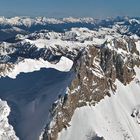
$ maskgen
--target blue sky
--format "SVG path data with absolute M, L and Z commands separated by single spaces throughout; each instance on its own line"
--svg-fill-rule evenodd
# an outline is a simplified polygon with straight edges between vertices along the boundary
M 104 17 L 123 16 L 140 16 L 140 0 L 0 0 L 0 16 L 38 16 L 57 17 L 66 17 L 70 16 L 79 17 L 91 17 L 100 18 Z

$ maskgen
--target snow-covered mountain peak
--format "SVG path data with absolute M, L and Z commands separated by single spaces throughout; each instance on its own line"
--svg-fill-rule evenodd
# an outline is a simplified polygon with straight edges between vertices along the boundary
M 83 23 L 96 24 L 94 25 L 100 24 L 98 25 L 106 23 L 106 27 L 107 26 L 112 23 L 126 24 L 125 23 L 125 22 L 129 22 L 131 24 L 135 23 L 139 24 L 139 18 L 135 19 L 137 18 L 130 18 L 126 17 L 128 18 L 122 17 L 115 18 L 101 19 L 96 19 L 89 17 L 78 18 L 72 17 L 58 19 L 56 18 L 39 17 L 32 18 L 30 17 L 20 17 L 16 16 L 18 17 L 4 18 L 6 17 L 0 17 L 0 24 L 15 25 L 23 25 L 29 27 L 33 24 L 35 25 L 38 24 L 55 24 L 72 23 Z
M 0 139 L 3 140 L 8 140 L 6 139 L 11 140 L 18 140 L 20 139 L 16 136 L 12 126 L 9 124 L 8 120 L 7 116 L 8 117 L 10 113 L 10 109 L 9 106 L 8 106 L 6 101 L 2 101 L 0 98 Z

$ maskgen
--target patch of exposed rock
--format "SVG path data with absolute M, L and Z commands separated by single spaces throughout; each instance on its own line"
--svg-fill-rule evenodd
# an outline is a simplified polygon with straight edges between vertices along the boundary
M 131 82 L 135 75 L 134 67 L 140 65 L 139 54 L 134 41 L 128 37 L 124 39 L 114 39 L 110 41 L 106 41 L 102 46 L 89 46 L 85 49 L 80 57 L 76 60 L 72 70 L 75 70 L 76 76 L 67 90 L 67 93 L 64 98 L 60 96 L 58 100 L 52 106 L 50 113 L 51 118 L 53 118 L 51 122 L 46 127 L 43 136 L 43 140 L 56 140 L 59 132 L 63 129 L 67 129 L 70 125 L 69 123 L 71 119 L 76 108 L 88 105 L 94 105 L 104 98 L 106 96 L 110 96 L 110 90 L 115 92 L 116 88 L 115 81 L 117 79 L 119 80 L 125 85 Z

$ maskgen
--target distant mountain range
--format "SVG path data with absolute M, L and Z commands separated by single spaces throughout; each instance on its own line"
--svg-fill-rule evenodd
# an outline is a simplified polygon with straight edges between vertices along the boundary
M 59 32 L 63 32 L 72 28 L 78 27 L 85 27 L 89 29 L 94 29 L 94 30 L 98 29 L 102 27 L 107 28 L 115 28 L 120 32 L 123 34 L 132 34 L 137 33 L 135 34 L 140 35 L 139 31 L 140 23 L 140 18 L 132 18 L 124 17 L 110 18 L 102 20 L 95 19 L 91 18 L 71 18 L 73 17 L 60 19 L 41 17 L 34 18 L 24 17 L 16 17 L 10 18 L 0 17 L 0 41 L 7 41 L 12 42 L 12 40 L 15 36 L 17 34 L 23 34 L 23 35 L 35 32 L 36 31 L 44 30 Z

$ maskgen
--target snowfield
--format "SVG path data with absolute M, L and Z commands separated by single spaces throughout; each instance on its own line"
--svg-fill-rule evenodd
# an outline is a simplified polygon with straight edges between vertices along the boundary
M 25 59 L 17 64 L 12 71 L 8 71 L 6 74 L 6 76 L 7 76 L 14 79 L 14 77 L 15 79 L 17 75 L 21 73 L 27 73 L 31 72 L 38 71 L 42 68 L 53 68 L 59 71 L 66 72 L 70 71 L 70 69 L 71 69 L 73 65 L 73 61 L 63 56 L 62 56 L 59 62 L 55 64 L 51 64 L 50 62 L 46 61 L 45 61 L 42 59 L 38 60 L 32 59 Z
M 140 138 L 140 117 L 139 113 L 140 99 L 140 69 L 136 67 L 135 69 L 136 71 L 136 76 L 135 78 L 129 85 L 125 86 L 120 82 L 116 79 L 117 90 L 115 94 L 113 94 L 113 92 L 111 97 L 104 97 L 106 98 L 102 100 L 94 107 L 90 106 L 86 106 L 81 108 L 76 109 L 75 113 L 74 114 L 70 123 L 71 126 L 66 130 L 63 130 L 59 135 L 59 136 L 58 140 L 78 140 L 76 139 L 84 140 L 88 140 L 88 136 L 92 137 L 92 134 L 96 133 L 98 136 L 103 137 L 107 140 L 139 140 Z

